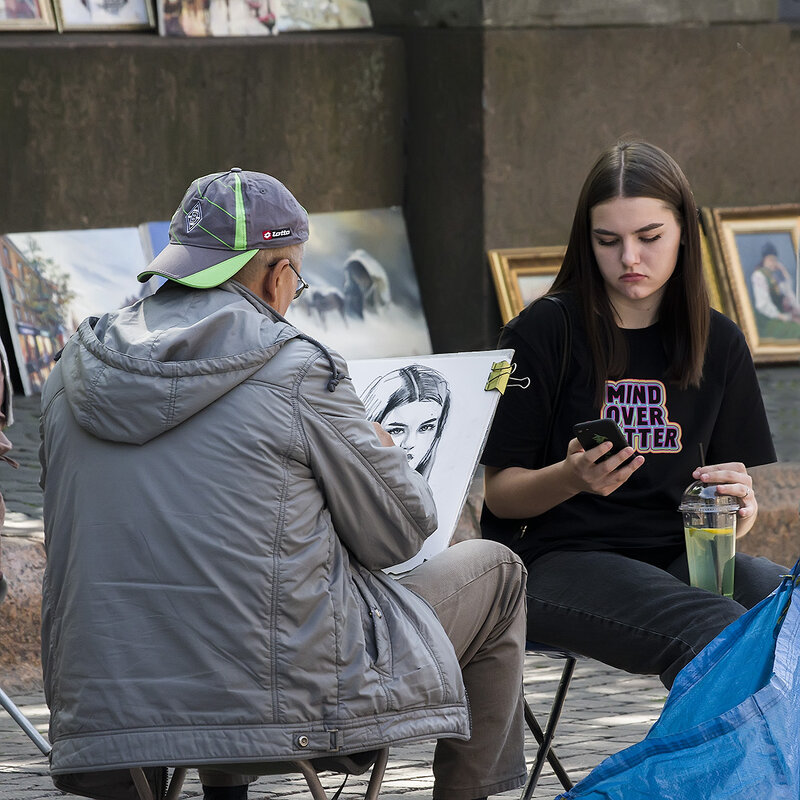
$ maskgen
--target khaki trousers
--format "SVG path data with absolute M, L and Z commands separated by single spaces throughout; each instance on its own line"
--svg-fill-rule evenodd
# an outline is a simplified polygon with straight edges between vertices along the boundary
M 526 609 L 526 571 L 518 557 L 502 545 L 487 540 L 469 540 L 452 546 L 399 578 L 399 582 L 425 599 L 433 607 L 458 656 L 470 706 L 473 733 L 469 740 L 441 739 L 436 744 L 433 766 L 435 800 L 471 800 L 521 787 L 526 777 L 524 754 L 524 722 L 522 696 L 522 675 L 525 646 Z M 200 768 L 200 779 L 205 786 L 233 786 L 251 782 L 254 777 Z
M 400 578 L 401 583 L 428 601 L 435 610 L 457 653 L 469 701 L 472 721 L 472 735 L 469 740 L 441 739 L 437 742 L 433 764 L 435 800 L 469 800 L 518 788 L 525 780 L 523 701 L 521 692 L 525 642 L 526 599 L 525 594 L 526 572 L 516 555 L 499 543 L 482 540 L 468 540 L 451 547 Z

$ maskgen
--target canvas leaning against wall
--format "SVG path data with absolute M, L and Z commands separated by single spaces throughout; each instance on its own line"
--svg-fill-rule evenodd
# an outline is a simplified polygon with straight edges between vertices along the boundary
M 39 393 L 53 365 L 53 358 L 84 318 L 124 306 L 153 291 L 153 284 L 139 284 L 135 276 L 146 264 L 136 227 L 72 231 L 60 231 L 8 234 L 0 238 L 0 255 L 2 263 L 0 286 L 17 364 L 25 394 Z
M 338 351 L 347 359 L 426 354 L 431 353 L 431 344 L 413 264 L 402 210 L 398 207 L 380 209 L 312 214 L 308 217 L 310 234 L 303 263 L 303 275 L 310 287 L 290 308 L 286 318 L 303 331 Z
M 372 27 L 372 18 L 367 0 L 157 0 L 159 33 L 164 36 L 201 37 L 232 36 L 270 36 L 280 32 Z
M 413 558 L 385 571 L 400 575 L 446 548 L 454 534 L 501 393 L 510 371 L 496 365 L 511 362 L 513 349 L 482 352 L 384 359 L 357 360 L 349 363 L 349 373 L 355 388 L 364 403 L 368 418 L 380 423 L 406 453 L 409 465 L 428 480 L 436 503 L 439 526 Z

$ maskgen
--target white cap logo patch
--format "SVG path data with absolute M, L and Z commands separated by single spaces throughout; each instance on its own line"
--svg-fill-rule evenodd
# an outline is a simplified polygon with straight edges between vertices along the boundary
M 187 229 L 187 233 L 189 233 L 199 224 L 202 219 L 202 209 L 199 200 L 188 213 L 186 219 Z
M 291 236 L 292 231 L 288 228 L 280 228 L 282 229 L 268 230 L 262 231 L 263 240 L 267 241 L 278 238 L 282 238 L 284 237 Z

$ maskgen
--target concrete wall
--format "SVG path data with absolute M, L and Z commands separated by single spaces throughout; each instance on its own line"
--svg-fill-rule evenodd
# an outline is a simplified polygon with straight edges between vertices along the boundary
M 403 117 L 406 105 L 403 46 L 399 39 L 370 32 L 296 35 L 259 39 L 168 40 L 145 34 L 1 35 L 0 40 L 0 147 L 4 190 L 0 194 L 0 227 L 4 232 L 126 225 L 170 217 L 192 178 L 235 165 L 269 172 L 284 180 L 311 212 L 379 207 L 402 203 Z
M 800 95 L 796 88 L 800 65 L 800 39 L 793 37 L 785 24 L 736 26 L 490 31 L 485 34 L 484 90 L 485 128 L 486 246 L 491 247 L 565 243 L 578 193 L 595 155 L 619 137 L 636 134 L 661 145 L 678 160 L 692 183 L 698 205 L 755 205 L 800 201 L 796 172 Z
M 374 18 L 378 24 L 431 27 L 493 27 L 655 25 L 690 25 L 714 23 L 775 21 L 779 12 L 776 0 L 566 0 L 450 0 L 370 0 Z M 797 0 L 781 0 L 785 4 Z

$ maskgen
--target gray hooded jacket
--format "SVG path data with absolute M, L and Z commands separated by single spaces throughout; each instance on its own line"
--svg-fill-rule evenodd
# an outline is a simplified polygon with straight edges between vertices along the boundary
M 81 324 L 47 382 L 42 398 L 42 479 L 48 561 L 43 586 L 43 662 L 46 698 L 51 709 L 52 775 L 144 765 L 216 765 L 352 754 L 396 741 L 444 736 L 465 738 L 470 731 L 465 694 L 455 653 L 430 606 L 379 570 L 412 557 L 435 526 L 435 508 L 426 482 L 408 466 L 400 448 L 381 447 L 339 359 L 302 335 L 245 288 L 231 280 L 215 290 L 193 290 L 170 285 L 130 307 Z

